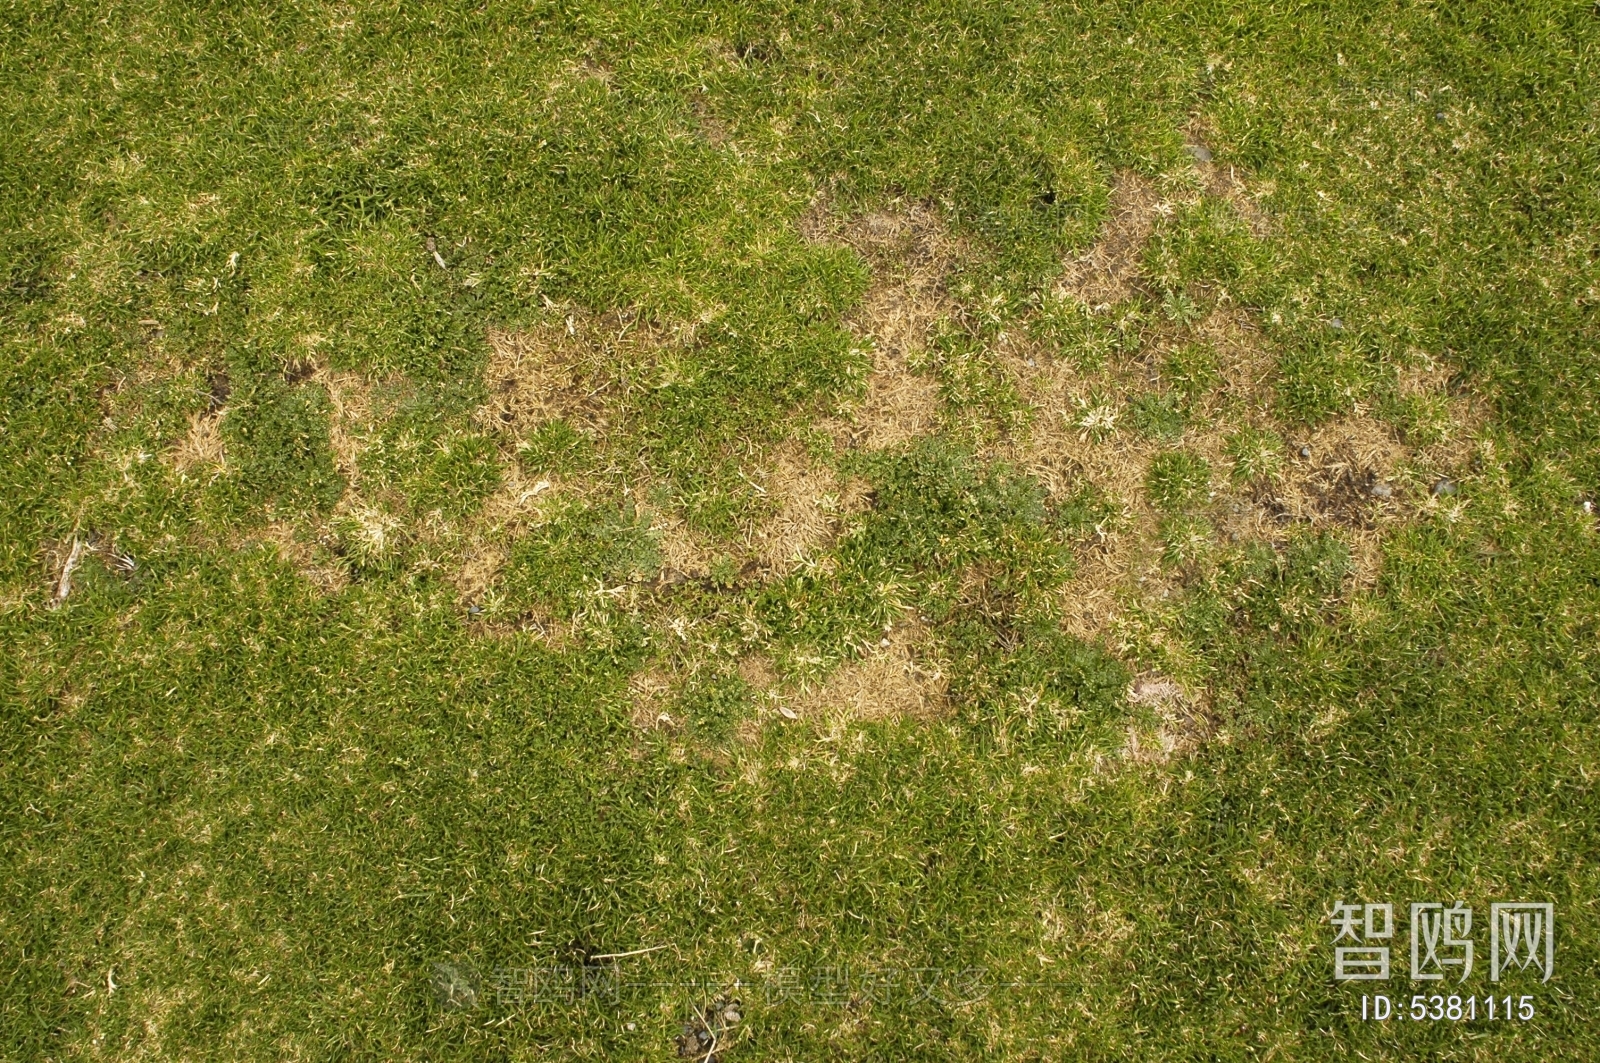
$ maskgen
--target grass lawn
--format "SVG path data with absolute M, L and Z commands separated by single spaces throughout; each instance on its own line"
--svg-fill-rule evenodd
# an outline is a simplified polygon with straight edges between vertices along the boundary
M 1600 143 L 1600 20 L 1593 2 L 1394 2 L 575 3 L 13 3 L 0 16 L 0 1055 L 7 1059 L 1590 1060 L 1600 1054 Z M 1342 980 L 1335 943 L 1388 950 L 1387 979 Z

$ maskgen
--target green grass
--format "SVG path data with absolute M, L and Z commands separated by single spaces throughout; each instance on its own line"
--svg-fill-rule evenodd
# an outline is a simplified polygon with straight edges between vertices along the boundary
M 0 747 L 0 1055 L 17 1059 L 663 1059 L 697 1007 L 739 996 L 746 1014 L 719 1059 L 1589 1060 L 1597 1053 L 1600 651 L 1599 459 L 1600 24 L 1591 4 L 1006 3 L 182 5 L 7 5 L 0 42 Z M 1001 358 L 1013 334 L 1085 372 L 1141 365 L 1160 388 L 1127 396 L 1127 424 L 1164 447 L 1144 482 L 1172 585 L 1094 643 L 1069 635 L 1060 588 L 1136 516 L 1084 475 L 1059 494 L 995 450 L 1031 429 Z M 1482 995 L 1491 900 L 1553 901 L 1559 943 L 1549 984 L 1514 977 L 1498 991 L 1536 994 L 1536 1020 L 1494 1025 L 1359 1022 L 1359 989 L 1331 981 L 1334 902 L 1460 900 L 1475 907 Z M 849 329 L 871 278 L 854 252 L 801 235 L 818 198 L 841 216 L 926 200 L 967 248 L 948 290 L 958 308 L 924 358 L 948 415 L 935 435 L 879 453 L 836 451 L 816 425 L 865 389 L 870 357 Z M 1307 432 L 1364 409 L 1419 448 L 1449 440 L 1447 400 L 1398 386 L 1426 355 L 1451 369 L 1450 394 L 1481 411 L 1452 496 L 1384 529 L 1376 579 L 1359 582 L 1353 535 L 1290 528 L 1274 543 L 1228 540 L 1209 492 L 1279 477 Z M 653 357 L 616 368 L 617 423 L 601 437 L 554 418 L 512 451 L 474 415 L 488 394 L 489 330 L 545 327 L 614 310 L 677 332 Z M 1062 260 L 1095 240 L 1117 171 L 1193 191 L 1192 130 L 1261 193 L 1265 236 L 1218 195 L 1192 195 L 1156 220 L 1137 299 L 1099 312 L 1053 293 Z M 948 685 L 948 712 L 916 718 L 777 717 L 740 664 L 762 656 L 791 684 L 818 684 L 912 621 Z M 770 504 L 747 474 L 755 457 L 790 437 L 868 494 L 830 543 L 782 574 L 736 568 L 734 534 Z M 1226 467 L 1183 443 L 1221 384 L 1214 349 L 1164 342 L 1220 305 L 1244 308 L 1277 354 L 1267 428 L 1216 412 Z M 484 979 L 496 968 L 546 968 L 651 947 L 621 962 L 623 998 L 501 1003 Z M 1168 757 L 1128 757 L 1127 734 L 1164 725 L 1124 691 L 1150 671 L 1206 693 L 1197 740 Z M 1014 985 L 891 1006 L 821 991 L 844 968 L 856 979 L 933 969 Z M 320 366 L 373 381 L 373 422 L 355 468 L 341 466 Z M 515 470 L 586 486 L 564 509 L 487 526 L 492 499 Z M 685 583 L 668 582 L 646 508 L 681 515 L 723 560 Z M 215 408 L 228 461 L 216 474 L 176 475 L 171 448 Z M 475 534 L 507 563 L 470 603 L 450 575 Z M 638 678 L 654 669 L 676 680 L 661 706 L 678 728 L 634 725 Z M 433 982 L 445 962 L 478 987 L 476 1008 L 442 1007 Z M 266 532 L 288 526 L 338 586 L 318 586 Z M 95 543 L 56 609 L 53 570 L 74 538 Z M 783 971 L 817 984 L 799 999 L 772 998 Z M 571 637 L 540 639 L 526 621 L 554 617 Z M 374 513 L 344 510 L 353 471 Z

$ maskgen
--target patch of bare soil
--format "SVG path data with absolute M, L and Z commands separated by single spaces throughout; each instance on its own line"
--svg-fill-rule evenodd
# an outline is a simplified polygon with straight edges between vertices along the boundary
M 1093 307 L 1109 306 L 1127 299 L 1137 291 L 1143 251 L 1159 215 L 1166 207 L 1157 189 L 1146 179 L 1130 172 L 1117 174 L 1111 189 L 1110 214 L 1093 246 L 1084 254 L 1068 263 L 1057 285 L 1057 295 L 1073 297 Z

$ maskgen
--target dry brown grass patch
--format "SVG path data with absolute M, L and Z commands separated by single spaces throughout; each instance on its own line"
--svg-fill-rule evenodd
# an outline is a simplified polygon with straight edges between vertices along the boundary
M 509 547 L 501 542 L 489 541 L 476 541 L 462 549 L 459 567 L 450 576 L 462 602 L 473 603 L 479 601 L 494 586 L 510 557 Z
M 791 441 L 776 449 L 759 484 L 773 513 L 750 530 L 747 542 L 760 567 L 770 572 L 785 572 L 800 560 L 832 543 L 848 516 L 865 510 L 867 490 L 860 480 L 840 481 L 831 468 L 811 461 L 800 446 Z
M 190 415 L 188 431 L 169 453 L 170 465 L 184 483 L 192 479 L 204 479 L 207 483 L 222 475 L 226 468 L 226 457 L 221 428 L 222 411 L 210 412 L 197 412 Z
M 1003 362 L 1018 391 L 1033 408 L 1032 423 L 1026 435 L 997 449 L 994 454 L 1026 470 L 1056 499 L 1070 494 L 1086 482 L 1098 488 L 1119 512 L 1117 519 L 1096 530 L 1093 540 L 1079 551 L 1076 574 L 1061 592 L 1063 626 L 1078 638 L 1100 640 L 1114 621 L 1124 597 L 1166 584 L 1156 532 L 1158 519 L 1144 495 L 1146 466 L 1163 445 L 1140 437 L 1119 422 L 1109 437 L 1098 439 L 1080 423 L 1095 405 L 1110 402 L 1125 417 L 1124 392 L 1139 385 L 1111 371 L 1084 375 L 1063 360 L 1008 358 Z
M 1091 306 L 1099 307 L 1122 302 L 1137 291 L 1144 248 L 1154 227 L 1156 218 L 1165 206 L 1157 188 L 1145 178 L 1130 172 L 1122 172 L 1115 177 L 1111 191 L 1108 217 L 1094 245 L 1082 255 L 1068 263 L 1057 285 L 1056 295 L 1074 297 Z
M 450 577 L 464 603 L 479 602 L 494 585 L 510 557 L 510 540 L 538 522 L 549 503 L 565 494 L 564 487 L 547 478 L 528 478 L 513 460 L 505 470 L 500 487 L 487 499 L 477 515 L 461 529 L 458 549 L 459 563 Z
M 1232 164 L 1223 164 L 1215 161 L 1208 143 L 1214 136 L 1214 131 L 1200 120 L 1191 124 L 1185 135 L 1187 149 L 1194 158 L 1194 167 L 1205 193 L 1227 201 L 1258 238 L 1268 236 L 1271 231 L 1271 219 L 1258 201 L 1247 180 L 1248 175 Z M 1271 190 L 1268 183 L 1262 191 Z
M 720 544 L 693 530 L 681 515 L 665 510 L 646 510 L 651 532 L 656 538 L 660 556 L 661 580 L 665 585 L 706 578 L 719 561 L 727 559 L 732 555 L 724 548 L 729 544 Z
M 635 315 L 615 313 L 595 316 L 575 311 L 523 331 L 491 330 L 488 335 L 490 357 L 485 379 L 491 397 L 477 415 L 486 428 L 518 438 L 540 424 L 558 417 L 592 438 L 601 438 L 626 414 L 628 397 L 637 386 L 669 381 L 676 366 L 669 349 L 674 340 L 672 334 Z
M 799 442 L 790 440 L 776 446 L 745 477 L 761 497 L 760 515 L 745 521 L 733 539 L 715 540 L 692 529 L 679 513 L 645 507 L 660 550 L 663 579 L 666 584 L 706 578 L 717 565 L 730 563 L 744 576 L 777 576 L 788 572 L 798 563 L 830 546 L 850 516 L 866 508 L 867 487 L 860 479 L 841 480 L 829 466 L 811 459 Z M 649 493 L 635 484 L 635 496 Z
M 850 410 L 848 419 L 831 421 L 825 426 L 841 446 L 879 449 L 895 446 L 934 432 L 939 424 L 940 404 L 938 383 L 930 377 L 914 372 L 900 359 L 876 351 L 864 398 Z
M 324 594 L 334 594 L 344 589 L 349 583 L 348 575 L 343 568 L 328 561 L 315 547 L 300 537 L 294 524 L 286 520 L 276 519 L 269 522 L 257 537 L 259 541 L 272 544 L 282 558 Z
M 942 216 L 928 204 L 912 204 L 899 211 L 868 213 L 843 223 L 817 207 L 802 221 L 802 232 L 812 241 L 836 243 L 851 247 L 869 263 L 874 280 L 848 323 L 854 333 L 872 345 L 873 363 L 864 397 L 848 411 L 849 416 L 826 425 L 839 445 L 875 449 L 899 444 L 936 429 L 940 411 L 938 382 L 912 368 L 926 351 L 938 322 L 959 312 L 947 289 L 945 279 L 966 252 L 964 245 L 950 234 Z
M 1276 373 L 1277 357 L 1246 310 L 1230 304 L 1222 304 L 1194 327 L 1194 337 L 1216 352 L 1218 370 L 1223 379 L 1222 398 L 1248 406 L 1256 414 L 1265 416 L 1271 404 L 1271 383 Z
M 1395 472 L 1411 454 L 1390 426 L 1370 416 L 1353 416 L 1329 423 L 1312 432 L 1303 444 L 1311 451 L 1309 459 L 1292 450 L 1282 483 L 1261 501 L 1285 523 L 1304 523 L 1314 527 L 1368 528 L 1400 512 L 1404 501 L 1396 493 Z M 1392 493 L 1387 497 L 1377 497 L 1374 492 L 1385 487 Z
M 1177 681 L 1157 673 L 1148 673 L 1134 679 L 1130 684 L 1126 695 L 1130 705 L 1151 710 L 1157 721 L 1152 731 L 1134 725 L 1129 728 L 1123 751 L 1124 758 L 1137 764 L 1162 764 L 1196 749 L 1216 728 L 1200 701 L 1194 698 Z
M 737 667 L 737 672 L 744 681 L 757 691 L 764 691 L 775 686 L 780 680 L 769 656 L 761 653 L 753 653 L 740 658 Z
M 648 668 L 633 675 L 629 681 L 629 691 L 631 702 L 631 719 L 634 726 L 641 730 L 675 726 L 676 722 L 665 709 L 675 685 L 670 674 L 658 668 Z
M 783 715 L 804 718 L 810 716 L 841 716 L 862 720 L 879 720 L 903 718 L 926 719 L 941 716 L 948 706 L 948 680 L 942 668 L 925 653 L 923 631 L 914 625 L 903 625 L 888 632 L 883 641 L 867 656 L 841 664 L 821 685 L 793 696 L 780 696 L 779 710 Z
M 1145 481 L 1152 458 L 1177 445 L 1210 461 L 1214 496 L 1199 509 L 1223 541 L 1282 542 L 1293 527 L 1333 530 L 1351 546 L 1356 585 L 1371 585 L 1381 560 L 1381 536 L 1390 525 L 1444 504 L 1427 493 L 1436 478 L 1464 466 L 1476 412 L 1457 396 L 1448 398 L 1449 429 L 1444 442 L 1425 447 L 1408 445 L 1399 430 L 1363 410 L 1304 433 L 1284 430 L 1273 417 L 1272 383 L 1277 357 L 1248 314 L 1224 299 L 1210 315 L 1187 330 L 1163 325 L 1149 340 L 1142 355 L 1090 373 L 1019 345 L 1000 359 L 1002 366 L 1034 412 L 1028 434 L 994 449 L 994 454 L 1024 468 L 1057 498 L 1086 481 L 1097 486 L 1121 513 L 1080 550 L 1077 573 L 1062 594 L 1063 625 L 1077 637 L 1100 641 L 1117 630 L 1120 615 L 1174 594 L 1184 577 L 1164 560 L 1160 515 L 1149 501 Z M 1180 440 L 1163 442 L 1141 438 L 1126 421 L 1130 399 L 1157 384 L 1167 351 L 1188 340 L 1203 342 L 1215 351 L 1223 386 L 1202 402 Z M 1225 449 L 1229 433 L 1246 427 L 1278 431 L 1287 443 L 1281 474 L 1270 480 L 1241 485 L 1230 480 L 1232 462 Z M 1445 367 L 1426 361 L 1398 380 L 1402 396 L 1442 395 L 1450 374 Z M 1093 418 L 1103 431 L 1087 431 L 1083 422 L 1098 408 Z M 1106 432 L 1104 411 L 1117 412 L 1114 428 Z
M 319 367 L 312 371 L 310 378 L 324 387 L 328 394 L 332 415 L 329 420 L 329 443 L 336 467 L 347 483 L 349 492 L 359 491 L 360 479 L 359 458 L 365 444 L 364 434 L 372 428 L 374 416 L 372 406 L 373 383 L 362 374 Z

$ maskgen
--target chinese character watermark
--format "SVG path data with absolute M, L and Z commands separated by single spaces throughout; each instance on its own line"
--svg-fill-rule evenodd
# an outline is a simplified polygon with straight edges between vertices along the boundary
M 1335 906 L 1330 920 L 1339 931 L 1335 938 L 1335 979 L 1344 981 L 1384 980 L 1390 977 L 1390 948 L 1386 945 L 1375 945 L 1370 942 L 1386 941 L 1392 937 L 1394 928 L 1393 904 L 1387 903 L 1353 905 L 1340 901 Z M 1347 939 L 1357 944 L 1339 945 Z
M 1470 936 L 1472 925 L 1472 910 L 1457 903 L 1447 908 L 1441 903 L 1412 903 L 1410 907 L 1411 937 L 1410 941 L 1411 979 L 1420 981 L 1443 980 L 1447 969 L 1459 968 L 1458 982 L 1465 982 L 1472 972 L 1474 949 Z
M 1459 901 L 1448 904 L 1441 902 L 1417 902 L 1409 904 L 1409 978 L 1414 981 L 1467 981 L 1475 970 L 1474 910 Z M 1334 977 L 1336 981 L 1384 981 L 1392 977 L 1391 944 L 1397 933 L 1393 903 L 1347 903 L 1341 900 L 1334 904 L 1327 919 L 1333 930 Z M 1490 905 L 1490 981 L 1499 982 L 1508 973 L 1530 971 L 1549 981 L 1554 971 L 1554 907 L 1551 903 L 1497 902 Z
M 1491 904 L 1491 981 L 1499 981 L 1502 974 L 1513 966 L 1526 971 L 1530 966 L 1543 976 L 1541 982 L 1548 982 L 1554 971 L 1554 918 L 1553 903 L 1512 902 Z

